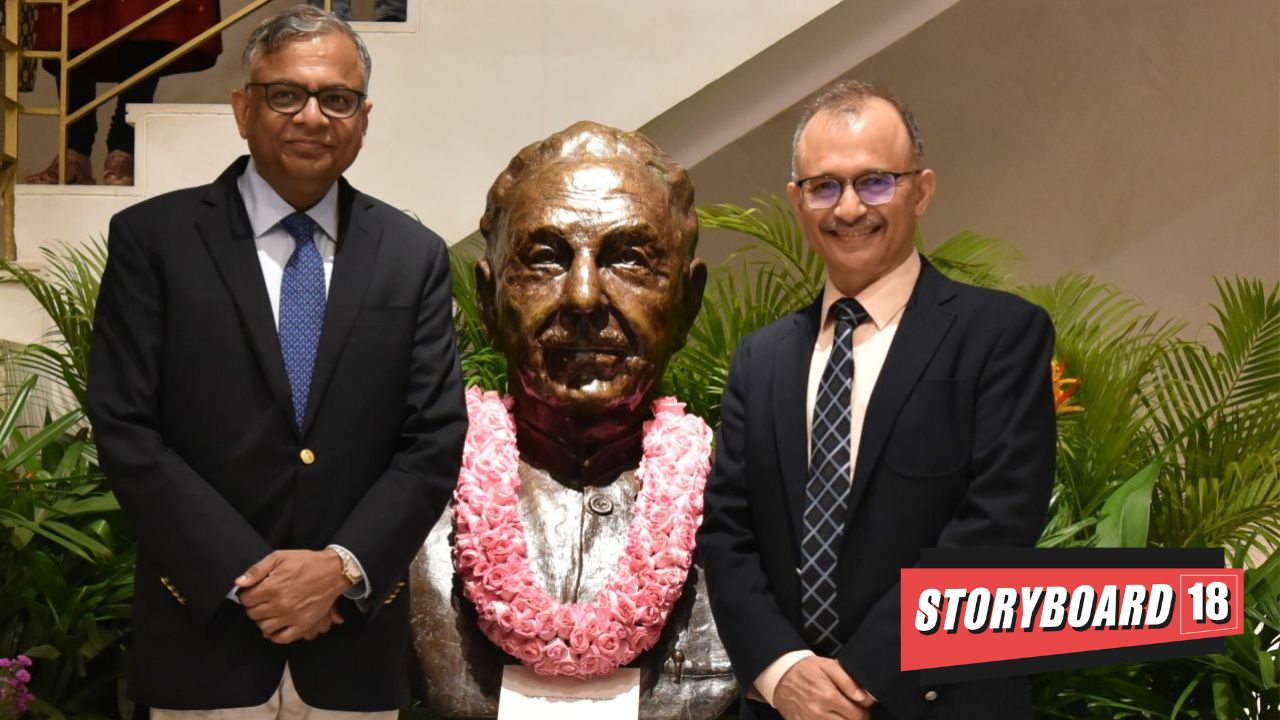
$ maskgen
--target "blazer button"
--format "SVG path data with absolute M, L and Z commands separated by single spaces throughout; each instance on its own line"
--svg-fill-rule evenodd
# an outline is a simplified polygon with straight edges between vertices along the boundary
M 928 702 L 932 702 L 936 700 L 939 694 L 935 691 L 931 690 L 924 693 L 924 699 Z
M 309 449 L 305 448 L 300 451 L 299 456 L 302 463 L 306 465 L 310 465 L 314 463 L 316 458 L 314 452 Z
M 600 516 L 606 516 L 612 513 L 614 508 L 613 502 L 608 498 L 602 495 L 592 495 L 588 501 L 588 509 L 593 513 Z

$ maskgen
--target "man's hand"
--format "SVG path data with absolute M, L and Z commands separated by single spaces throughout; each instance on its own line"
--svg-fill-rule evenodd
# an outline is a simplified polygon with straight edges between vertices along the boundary
M 277 550 L 248 569 L 235 583 L 241 590 L 239 597 L 250 618 L 254 620 L 267 638 L 281 644 L 287 644 L 306 637 L 314 626 L 330 629 L 321 622 L 328 618 L 337 597 L 351 586 L 342 573 L 341 559 L 332 550 Z
M 846 720 L 864 720 L 870 717 L 869 707 L 874 702 L 869 694 L 832 659 L 813 656 L 801 660 L 787 670 L 778 682 L 773 694 L 773 706 L 788 720 L 830 720 L 837 717 Z
M 329 612 L 303 634 L 302 639 L 308 641 L 313 640 L 320 635 L 329 631 L 333 625 L 342 624 L 345 620 L 335 606 L 331 606 Z

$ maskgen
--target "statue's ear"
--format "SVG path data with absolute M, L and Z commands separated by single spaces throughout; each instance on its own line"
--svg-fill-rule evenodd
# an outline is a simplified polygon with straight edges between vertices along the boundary
M 687 274 L 684 303 L 684 316 L 681 337 L 683 346 L 683 340 L 694 322 L 700 310 L 702 303 L 709 271 L 704 261 L 699 258 L 694 258 L 690 263 Z
M 475 263 L 476 300 L 484 326 L 491 340 L 496 342 L 499 335 L 496 331 L 495 284 L 492 272 L 487 259 L 482 257 Z

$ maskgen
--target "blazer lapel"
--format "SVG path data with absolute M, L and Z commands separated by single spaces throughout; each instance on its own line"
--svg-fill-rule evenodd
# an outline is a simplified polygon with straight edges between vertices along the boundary
M 312 379 L 303 427 L 304 438 L 312 423 L 340 358 L 348 335 L 359 313 L 372 276 L 381 240 L 380 232 L 373 228 L 367 217 L 370 203 L 367 197 L 352 188 L 344 179 L 340 179 L 338 200 L 340 213 L 337 249 L 330 286 L 326 302 L 324 319 Z
M 776 345 L 774 354 L 773 417 L 781 473 L 788 502 L 792 531 L 798 548 L 801 541 L 809 460 L 806 409 L 806 399 L 809 367 L 820 324 L 821 300 L 821 295 L 815 303 L 793 316 L 794 324 L 790 333 Z
M 933 355 L 954 320 L 954 315 L 940 307 L 955 294 L 947 286 L 950 282 L 922 258 L 921 274 L 915 291 L 906 309 L 870 398 L 864 421 L 848 507 L 849 518 L 853 517 L 899 412 Z
M 196 228 L 235 304 L 239 317 L 261 366 L 272 395 L 289 418 L 293 417 L 291 394 L 275 323 L 248 217 L 236 181 L 247 165 L 247 156 L 239 159 L 216 180 L 205 199 L 208 211 L 196 220 Z

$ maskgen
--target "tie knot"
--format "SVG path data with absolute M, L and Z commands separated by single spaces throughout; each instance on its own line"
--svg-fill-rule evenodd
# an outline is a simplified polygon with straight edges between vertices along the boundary
M 856 300 L 849 298 L 842 298 L 834 303 L 831 311 L 837 323 L 848 323 L 856 327 L 867 318 L 868 315 L 862 305 Z
M 315 221 L 307 214 L 299 211 L 286 216 L 280 223 L 299 245 L 312 242 L 317 225 Z

